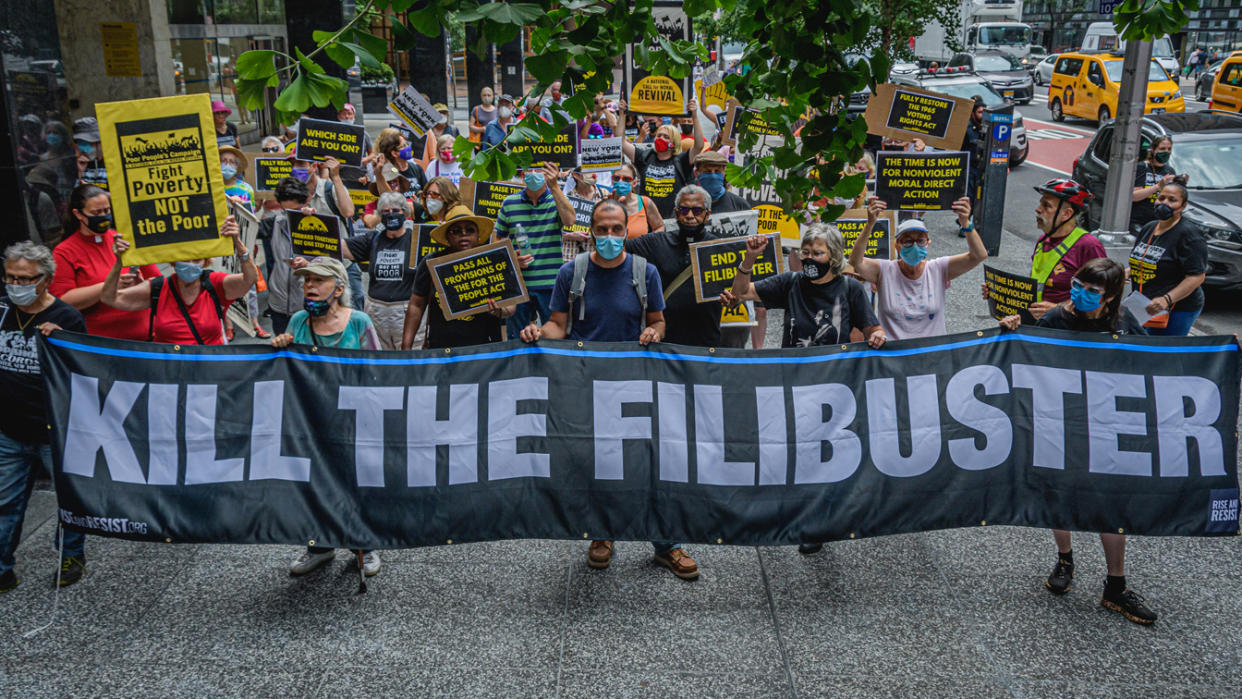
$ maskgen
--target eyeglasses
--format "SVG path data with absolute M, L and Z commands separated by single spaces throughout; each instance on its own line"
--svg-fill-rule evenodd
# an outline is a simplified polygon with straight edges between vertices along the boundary
M 612 180 L 628 182 L 633 182 L 636 178 L 632 176 L 624 176 L 614 175 Z
M 455 226 L 447 229 L 447 234 L 456 236 L 473 235 L 477 235 L 477 230 L 459 226 Z
M 431 191 L 429 190 L 424 192 L 425 196 L 431 198 L 438 199 L 442 199 L 442 195 L 437 191 Z
M 263 147 L 261 152 L 268 153 L 273 153 L 280 152 L 281 149 L 278 147 Z
M 700 216 L 707 210 L 705 207 L 697 206 L 690 207 L 684 206 L 676 207 L 676 213 L 683 216 Z
M 35 284 L 39 281 L 46 275 L 40 274 L 39 275 L 27 277 L 23 276 L 5 275 L 4 280 L 5 284 L 16 285 L 28 285 Z
M 917 245 L 926 247 L 929 243 L 929 238 L 910 239 L 908 238 L 900 242 L 899 246 L 903 248 L 908 248 L 914 245 Z
M 1071 287 L 1074 289 L 1082 289 L 1086 291 L 1103 295 L 1105 290 L 1103 288 L 1095 286 L 1090 286 L 1077 279 L 1071 279 Z

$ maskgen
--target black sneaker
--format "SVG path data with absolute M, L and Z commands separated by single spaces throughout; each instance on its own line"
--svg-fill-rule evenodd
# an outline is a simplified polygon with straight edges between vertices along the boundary
M 803 543 L 798 546 L 798 552 L 804 555 L 808 555 L 820 552 L 823 548 L 823 543 Z
M 85 562 L 83 558 L 71 557 L 63 557 L 58 581 L 54 580 L 62 587 L 71 585 L 79 581 L 83 576 L 85 572 Z
M 10 569 L 0 576 L 0 593 L 8 592 L 14 589 L 18 586 L 19 582 L 14 569 Z
M 1065 561 L 1058 558 L 1058 560 L 1052 572 L 1045 582 L 1046 587 L 1054 594 L 1062 595 L 1068 592 L 1071 586 L 1071 582 L 1073 578 L 1074 564 Z
M 1141 596 L 1131 590 L 1127 589 L 1119 593 L 1110 593 L 1106 590 L 1101 600 L 1101 606 L 1119 612 L 1132 622 L 1145 625 L 1152 624 L 1157 618 L 1157 614 L 1146 606 L 1145 601 Z

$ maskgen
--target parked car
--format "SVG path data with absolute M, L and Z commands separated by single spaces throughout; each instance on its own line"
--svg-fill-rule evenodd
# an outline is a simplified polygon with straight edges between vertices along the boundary
M 1116 114 L 1124 58 L 1118 55 L 1066 52 L 1057 59 L 1049 89 L 1048 106 L 1055 121 L 1063 121 L 1066 115 L 1095 119 L 1102 125 Z M 1144 113 L 1185 112 L 1185 103 L 1179 86 L 1156 61 L 1149 62 L 1148 82 Z
M 978 95 L 987 107 L 1002 105 L 1006 102 L 982 77 L 970 72 L 931 73 L 911 64 L 894 67 L 890 75 L 890 82 L 901 85 L 909 85 L 960 98 L 972 99 Z M 1029 146 L 1026 136 L 1023 118 L 1020 112 L 1015 108 L 1014 112 L 1010 145 L 1010 168 L 1016 167 L 1025 161 L 1029 152 Z
M 1032 71 L 1034 81 L 1036 85 L 1046 85 L 1050 84 L 1055 63 L 1060 54 L 1051 54 L 1033 66 Z
M 1212 88 L 1215 78 L 1226 58 L 1222 57 L 1213 62 L 1202 71 L 1196 79 L 1195 92 L 1195 99 L 1202 102 L 1208 102 L 1212 92 Z
M 1237 166 L 1242 157 L 1242 115 L 1216 110 L 1145 115 L 1141 123 L 1142 158 L 1146 158 L 1146 147 L 1159 135 L 1170 135 L 1175 144 L 1169 163 L 1176 173 L 1188 175 L 1189 205 L 1182 219 L 1192 222 L 1203 231 L 1208 245 L 1208 267 L 1205 285 L 1217 289 L 1242 288 L 1242 170 Z M 1113 138 L 1114 124 L 1110 122 L 1101 127 L 1084 152 L 1073 164 L 1073 178 L 1085 186 L 1095 195 L 1088 206 L 1087 221 L 1089 230 L 1097 228 L 1102 218 L 1102 207 Z
M 1006 99 L 1011 99 L 1021 104 L 1029 104 L 1034 95 L 1032 78 L 1019 60 L 1008 54 L 998 51 L 979 51 L 974 53 L 958 53 L 950 60 L 949 67 L 963 66 L 972 71 L 988 82 L 996 92 Z
M 1222 62 L 1221 67 L 1214 79 L 1212 86 L 1209 108 L 1225 110 L 1235 112 L 1242 112 L 1242 51 L 1235 51 Z

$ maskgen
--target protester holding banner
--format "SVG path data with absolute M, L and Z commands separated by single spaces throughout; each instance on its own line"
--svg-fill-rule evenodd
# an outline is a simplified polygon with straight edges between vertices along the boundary
M 552 314 L 542 327 L 532 322 L 521 330 L 520 337 L 524 342 L 535 342 L 542 338 L 610 342 L 632 342 L 636 339 L 642 345 L 663 341 L 665 329 L 663 292 L 658 271 L 643 258 L 625 252 L 627 211 L 616 199 L 605 199 L 597 203 L 592 213 L 592 233 L 596 248 L 559 268 L 550 306 Z M 697 565 L 678 544 L 668 542 L 653 542 L 655 562 L 668 568 L 680 579 L 695 579 L 700 574 Z M 613 551 L 613 541 L 596 539 L 591 542 L 588 553 L 588 566 L 598 569 L 609 567 Z
M 508 322 L 509 337 L 514 337 L 528 324 L 538 319 L 546 323 L 550 317 L 549 303 L 562 261 L 563 228 L 574 225 L 576 218 L 573 207 L 557 183 L 559 168 L 552 163 L 541 167 L 533 164 L 524 171 L 525 190 L 508 195 L 503 201 L 496 222 L 495 231 L 498 238 L 512 238 L 523 268 L 523 277 L 531 300 L 519 306 Z
M 502 94 L 499 99 L 499 105 L 494 119 L 486 123 L 481 141 L 488 147 L 494 147 L 502 142 L 508 134 L 508 130 L 516 120 L 515 105 L 512 97 L 507 94 Z
M 375 152 L 371 161 L 376 172 L 375 182 L 377 195 L 387 191 L 397 191 L 402 193 L 420 190 L 427 183 L 423 168 L 413 161 L 414 156 L 411 147 L 403 134 L 399 130 L 390 127 L 382 130 L 375 141 Z
M 663 124 L 656 128 L 652 149 L 640 149 L 627 140 L 622 142 L 623 155 L 635 164 L 642 182 L 642 193 L 647 196 L 655 203 L 661 218 L 671 218 L 676 193 L 692 179 L 691 169 L 705 142 L 697 115 L 697 102 L 691 98 L 687 104 L 687 110 L 694 119 L 694 144 L 689 151 L 679 152 L 681 145 L 680 129 L 671 124 Z M 638 141 L 642 140 L 647 134 L 648 127 L 645 121 L 639 130 Z M 622 118 L 626 109 L 626 105 L 623 101 L 619 106 Z
M 503 341 L 502 320 L 513 314 L 515 306 L 500 308 L 490 301 L 488 312 L 447 320 L 441 310 L 437 291 L 432 281 L 429 262 L 441 256 L 461 252 L 487 243 L 494 229 L 494 221 L 485 217 L 473 215 L 465 206 L 459 206 L 450 212 L 446 222 L 435 228 L 430 234 L 433 241 L 446 248 L 435 256 L 421 259 L 413 275 L 412 292 L 408 299 L 408 309 L 404 317 L 404 329 L 401 339 L 401 349 L 432 349 L 469 346 Z M 426 338 L 420 347 L 415 347 L 416 331 L 421 325 L 425 313 L 427 320 Z
M 711 209 L 718 214 L 749 210 L 751 206 L 744 198 L 726 190 L 725 170 L 728 164 L 727 157 L 716 151 L 704 151 L 693 161 L 696 181 L 712 198 Z
M 304 300 L 304 308 L 293 315 L 288 324 L 287 332 L 282 332 L 272 339 L 273 347 L 284 348 L 293 343 L 342 349 L 380 350 L 379 340 L 369 317 L 365 313 L 349 307 L 348 279 L 344 266 L 339 260 L 326 257 L 317 257 L 309 262 L 304 261 L 295 273 L 302 281 L 301 296 Z M 308 546 L 302 554 L 289 565 L 290 575 L 304 575 L 332 561 L 335 556 L 335 548 Z M 380 572 L 381 562 L 377 551 L 354 551 L 358 556 L 359 567 L 368 578 Z
M 101 296 L 102 301 L 112 307 L 127 311 L 149 310 L 148 340 L 168 344 L 227 345 L 225 334 L 225 312 L 230 304 L 247 293 L 258 279 L 258 270 L 240 239 L 238 222 L 230 215 L 220 230 L 220 236 L 232 238 L 235 254 L 241 262 L 242 273 L 229 274 L 209 271 L 210 259 L 179 260 L 173 263 L 174 273 L 166 277 L 157 277 L 123 288 L 117 288 L 122 269 L 121 256 L 130 246 L 127 240 L 117 236 L 114 242 L 116 262 L 105 280 Z
M 1194 223 L 1182 219 L 1188 204 L 1188 192 L 1185 186 L 1175 181 L 1162 187 L 1153 210 L 1154 219 L 1142 227 L 1130 254 L 1130 278 L 1133 290 L 1151 299 L 1145 310 L 1154 317 L 1145 324 L 1150 335 L 1186 336 L 1204 307 L 1205 297 L 1202 288 L 1208 266 L 1206 241 L 1202 232 Z
M 870 347 L 880 348 L 886 340 L 886 335 L 875 316 L 861 282 L 842 274 L 845 264 L 844 239 L 834 226 L 815 222 L 803 234 L 801 245 L 801 271 L 783 273 L 754 283 L 750 281 L 751 269 L 769 242 L 765 235 L 748 238 L 746 254 L 733 281 L 732 288 L 722 294 L 721 301 L 731 307 L 742 301 L 762 301 L 766 307 L 786 309 L 782 339 L 782 348 L 840 344 L 849 342 L 851 328 L 860 328 Z
M 117 309 L 100 302 L 104 281 L 117 260 L 112 247 L 117 233 L 112 228 L 111 202 L 108 192 L 92 185 L 80 185 L 72 191 L 69 201 L 69 217 L 66 222 L 65 237 L 53 251 L 56 267 L 49 290 L 51 294 L 82 312 L 89 334 L 120 339 L 146 340 L 148 335 L 146 314 Z M 161 273 L 155 264 L 129 267 L 129 273 L 120 276 L 121 287 L 131 286 L 144 279 L 159 277 Z
M 1072 280 L 1070 299 L 1048 309 L 1036 322 L 1036 326 L 1081 332 L 1140 335 L 1147 334 L 1130 312 L 1121 305 L 1125 290 L 1126 273 L 1121 264 L 1106 257 L 1090 260 L 1077 270 Z M 1100 537 L 1105 556 L 1107 572 L 1101 606 L 1118 612 L 1134 623 L 1152 624 L 1158 615 L 1148 607 L 1142 597 L 1128 588 L 1125 576 L 1125 534 L 1101 532 Z M 1044 585 L 1053 593 L 1061 596 L 1069 591 L 1074 574 L 1071 532 L 1054 528 L 1053 533 L 1059 557 Z M 1000 326 L 1015 331 L 1021 323 L 1019 315 L 1012 315 L 1000 320 Z
M 707 227 L 711 214 L 710 201 L 706 191 L 696 185 L 687 185 L 677 193 L 675 211 L 677 224 L 675 228 L 651 233 L 642 237 L 626 239 L 625 251 L 645 258 L 659 273 L 665 301 L 666 334 L 663 341 L 692 346 L 712 347 L 720 346 L 721 334 L 720 322 L 721 308 L 719 301 L 697 303 L 691 269 L 690 244 L 720 238 Z
M 475 106 L 470 110 L 469 125 L 469 140 L 476 143 L 484 142 L 483 136 L 488 124 L 497 119 L 498 111 L 493 105 L 494 92 L 492 88 L 484 86 L 481 91 L 481 104 Z M 512 118 L 512 102 L 510 98 L 509 103 L 510 111 L 506 118 Z
M 867 206 L 867 224 L 856 240 L 849 261 L 856 275 L 862 280 L 876 285 L 878 298 L 877 316 L 887 335 L 898 340 L 947 334 L 945 296 L 951 281 L 974 268 L 988 257 L 987 251 L 970 218 L 971 212 L 969 198 L 963 196 L 952 204 L 961 230 L 967 232 L 968 252 L 928 260 L 929 230 L 921 219 L 908 219 L 898 226 L 895 241 L 898 252 L 898 259 L 868 259 L 865 255 L 871 232 L 886 204 L 873 196 Z
M 624 163 L 612 176 L 613 185 L 612 196 L 627 209 L 627 236 L 632 239 L 645 235 L 650 232 L 659 232 L 664 230 L 663 218 L 650 198 L 635 191 L 636 171 L 631 163 Z
M 366 312 L 373 322 L 382 349 L 395 350 L 401 348 L 401 333 L 413 285 L 414 275 L 409 266 L 412 245 L 416 245 L 411 218 L 412 206 L 400 193 L 386 192 L 379 197 L 376 210 L 381 222 L 375 228 L 345 239 L 342 253 L 347 259 L 368 262 L 369 281 L 366 300 Z
M 238 130 L 235 124 L 226 120 L 232 111 L 223 101 L 218 99 L 211 102 L 211 107 L 217 141 L 217 146 L 238 146 Z
M 10 591 L 19 584 L 15 569 L 15 552 L 21 540 L 22 526 L 32 487 L 32 470 L 38 460 L 50 475 L 55 472 L 49 440 L 48 419 L 38 351 L 36 333 L 48 334 L 58 328 L 82 333 L 87 331 L 81 312 L 48 292 L 57 266 L 52 254 L 46 247 L 23 241 L 7 247 L 4 258 L 4 279 L 7 296 L 0 297 L 0 388 L 9 407 L 0 414 L 0 593 Z M 53 581 L 62 586 L 76 583 L 85 572 L 84 534 L 65 529 L 61 546 L 61 569 Z
M 436 146 L 433 150 L 433 157 L 426 169 L 427 178 L 446 177 L 455 185 L 459 184 L 460 180 L 464 175 L 460 163 L 456 162 L 453 151 L 454 137 L 445 133 L 436 139 Z M 429 132 L 427 141 L 431 142 L 431 136 Z

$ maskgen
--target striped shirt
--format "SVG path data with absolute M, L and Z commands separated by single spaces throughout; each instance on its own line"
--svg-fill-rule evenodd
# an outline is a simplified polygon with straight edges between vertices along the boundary
M 505 198 L 501 206 L 495 228 L 497 238 L 516 236 L 516 226 L 520 224 L 528 238 L 528 254 L 534 255 L 534 262 L 522 272 L 528 289 L 550 290 L 554 286 L 559 268 L 563 264 L 562 245 L 562 224 L 555 200 L 550 191 L 545 189 L 537 203 L 532 204 L 525 190 L 513 193 Z

